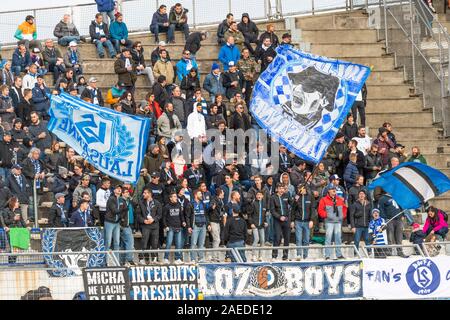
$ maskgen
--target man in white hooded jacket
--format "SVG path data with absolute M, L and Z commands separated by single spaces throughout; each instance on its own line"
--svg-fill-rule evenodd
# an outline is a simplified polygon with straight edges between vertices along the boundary
M 206 124 L 204 115 L 202 113 L 202 105 L 201 103 L 197 103 L 194 107 L 192 113 L 188 116 L 187 121 L 187 130 L 190 138 L 192 139 L 204 137 L 206 136 Z

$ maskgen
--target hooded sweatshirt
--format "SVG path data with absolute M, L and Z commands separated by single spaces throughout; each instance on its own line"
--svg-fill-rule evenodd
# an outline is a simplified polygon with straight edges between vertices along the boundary
M 192 139 L 196 138 L 200 136 L 205 136 L 206 134 L 206 123 L 205 118 L 203 114 L 197 112 L 197 108 L 194 104 L 193 112 L 188 116 L 187 121 L 187 130 L 190 137 Z
M 283 176 L 287 175 L 289 183 L 288 184 L 288 192 L 290 197 L 293 197 L 295 194 L 295 188 L 291 183 L 290 176 L 289 178 L 289 173 L 285 172 L 280 175 L 280 182 L 283 183 Z

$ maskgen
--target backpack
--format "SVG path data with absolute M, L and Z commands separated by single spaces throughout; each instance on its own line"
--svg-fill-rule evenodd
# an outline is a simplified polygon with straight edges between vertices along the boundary
M 444 221 L 448 222 L 448 214 L 444 211 L 439 209 L 438 212 L 439 213 L 441 213 L 443 215 L 444 219 Z

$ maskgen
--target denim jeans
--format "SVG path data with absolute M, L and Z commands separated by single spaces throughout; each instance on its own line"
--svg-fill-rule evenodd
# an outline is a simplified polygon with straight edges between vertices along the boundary
M 58 39 L 58 44 L 61 46 L 68 46 L 70 42 L 74 41 L 78 43 L 80 43 L 80 36 L 64 36 Z
M 259 243 L 261 247 L 263 247 L 265 243 L 265 228 L 254 228 L 256 229 L 252 229 L 253 239 L 252 247 L 257 247 L 258 243 Z M 261 257 L 263 251 L 261 250 L 254 250 L 253 255 L 255 256 L 257 255 Z
M 204 249 L 205 242 L 206 236 L 206 224 L 201 227 L 194 225 L 192 235 L 191 245 L 190 248 L 193 249 L 197 248 L 200 249 Z M 204 258 L 204 251 L 201 251 L 197 252 L 191 252 L 191 261 L 196 260 L 196 261 L 203 260 Z M 197 260 L 196 258 L 197 254 L 199 259 Z
M 368 228 L 360 227 L 361 228 L 356 228 L 356 231 L 354 235 L 354 243 L 357 249 L 359 249 L 359 244 L 362 238 L 364 241 L 366 246 L 369 245 L 370 245 L 369 237 Z
M 230 241 L 227 245 L 227 248 L 245 248 L 245 243 L 242 239 L 242 241 L 239 241 L 230 243 Z M 243 262 L 247 262 L 244 250 L 238 250 L 239 253 Z M 233 254 L 230 255 L 230 257 L 232 262 L 236 262 L 236 259 L 235 259 Z
M 167 233 L 166 245 L 166 249 L 170 249 L 172 245 L 173 242 L 175 242 L 175 249 L 182 249 L 183 244 L 182 235 L 182 231 L 181 229 L 175 230 L 174 228 L 170 227 L 169 226 L 169 230 Z M 175 260 L 180 260 L 182 259 L 182 255 L 180 251 L 176 251 L 175 254 Z M 164 259 L 168 259 L 169 257 L 169 252 L 166 251 L 164 255 Z
M 266 221 L 268 224 L 268 226 L 269 227 L 265 228 L 266 232 L 266 238 L 265 236 L 267 242 L 273 243 L 274 237 L 274 233 L 273 218 L 271 214 L 270 214 L 266 216 Z
M 296 220 L 295 223 L 295 230 L 296 246 L 309 246 L 310 235 L 309 222 L 307 222 Z M 308 249 L 304 248 L 303 251 L 303 258 L 307 258 L 308 256 Z M 301 253 L 302 249 L 297 249 L 297 256 L 301 256 Z
M 334 235 L 334 241 L 337 246 L 341 245 L 342 241 L 341 240 L 341 233 L 342 223 L 331 223 L 325 222 L 326 235 L 325 244 L 326 246 L 330 246 L 332 242 L 333 237 Z M 330 258 L 331 254 L 332 248 L 325 247 L 325 258 Z M 336 248 L 336 257 L 338 257 L 342 256 L 342 253 L 340 248 Z
M 21 66 L 11 66 L 11 70 L 17 78 L 17 76 L 20 76 L 20 74 L 22 71 L 25 72 L 27 71 L 24 69 L 23 70 Z
M 111 58 L 115 58 L 116 53 L 113 45 L 110 40 L 106 40 L 105 42 L 97 41 L 94 43 L 97 49 L 97 52 L 100 58 L 104 58 L 105 54 L 104 49 L 103 47 L 107 47 L 109 54 Z
M 112 243 L 112 250 L 119 250 L 120 248 L 120 224 L 118 223 L 113 223 L 105 221 L 104 225 L 105 241 L 105 250 L 110 250 L 111 245 Z M 117 255 L 115 256 L 119 258 Z
M 3 182 L 6 182 L 7 179 L 10 175 L 10 170 L 9 170 L 6 168 L 0 167 L 0 175 L 2 179 Z
M 129 226 L 125 228 L 120 228 L 120 249 L 129 251 L 134 250 L 134 238 L 132 232 L 132 230 L 130 226 Z M 122 264 L 126 262 L 132 262 L 133 260 L 133 253 L 127 253 L 125 254 L 121 254 L 121 262 Z
M 121 52 L 120 45 L 121 47 L 121 43 L 120 40 L 112 39 L 111 40 L 112 44 L 113 44 L 115 49 L 117 53 Z M 132 47 L 133 43 L 131 40 L 126 39 L 125 42 L 125 44 L 123 46 L 130 49 Z
M 150 31 L 154 34 L 155 34 L 155 41 L 159 41 L 159 33 L 162 33 L 167 32 L 167 37 L 169 42 L 169 39 L 173 38 L 173 31 L 170 30 L 169 27 L 165 27 L 163 26 L 161 27 L 157 25 L 156 26 L 150 27 Z M 172 32 L 172 34 L 169 33 Z
M 37 71 L 37 75 L 39 76 L 43 76 L 48 73 L 48 70 L 45 68 L 39 68 Z
M 114 10 L 110 10 L 112 11 L 102 12 L 101 13 L 103 17 L 103 22 L 107 23 L 109 26 L 115 19 L 114 14 Z M 108 16 L 110 20 L 108 24 Z
M 185 38 L 186 41 L 189 35 L 189 25 L 186 23 L 179 25 L 174 24 L 170 24 L 168 32 L 168 41 L 174 41 L 174 36 L 175 30 L 183 31 Z

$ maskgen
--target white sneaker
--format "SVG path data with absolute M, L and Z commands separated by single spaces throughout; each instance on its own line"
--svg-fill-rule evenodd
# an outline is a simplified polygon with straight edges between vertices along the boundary
M 158 263 L 158 258 L 156 257 L 152 259 L 152 263 L 156 263 L 154 264 Z
M 171 262 L 167 259 L 164 259 L 163 263 L 164 261 L 164 264 L 168 264 Z
M 142 260 L 139 260 L 139 264 L 142 265 L 146 265 L 146 263 L 144 259 L 140 259 Z
M 183 261 L 180 259 L 178 259 L 173 262 L 176 264 L 183 264 Z
M 191 264 L 195 264 L 196 262 L 195 258 L 194 260 L 191 260 L 190 262 Z
M 258 260 L 256 255 L 253 255 L 252 260 L 253 262 L 257 262 L 257 260 Z

